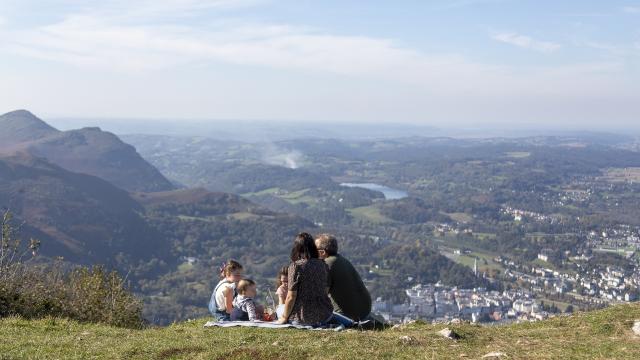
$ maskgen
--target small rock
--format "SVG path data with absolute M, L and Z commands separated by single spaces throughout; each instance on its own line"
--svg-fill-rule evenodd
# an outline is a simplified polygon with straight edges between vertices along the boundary
M 397 330 L 402 328 L 403 326 L 400 324 L 395 324 L 397 325 L 393 325 L 391 329 L 393 330 Z
M 458 318 L 457 318 L 455 319 L 454 319 L 450 321 L 449 320 L 449 324 L 461 324 L 462 322 L 462 320 Z
M 450 329 L 448 328 L 446 328 L 438 332 L 438 334 L 446 338 L 453 339 L 453 340 L 458 339 L 459 339 L 460 336 Z
M 272 342 L 272 346 L 278 346 L 281 344 L 277 341 L 276 340 L 273 344 Z
M 80 341 L 82 341 L 89 335 L 91 334 L 87 331 L 83 331 L 76 339 Z
M 636 320 L 633 327 L 632 326 L 632 330 L 636 336 L 640 336 L 640 320 Z
M 409 336 L 404 336 L 400 337 L 401 342 L 406 345 L 414 344 L 415 343 L 415 339 Z
M 501 352 L 489 352 L 491 353 L 485 354 L 483 357 L 482 355 L 483 360 L 485 358 L 499 358 L 504 357 L 507 355 Z

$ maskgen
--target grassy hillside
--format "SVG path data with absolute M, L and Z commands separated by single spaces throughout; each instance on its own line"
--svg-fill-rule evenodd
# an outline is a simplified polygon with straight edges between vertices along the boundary
M 0 359 L 25 358 L 105 358 L 174 359 L 178 358 L 199 359 L 271 359 L 326 358 L 348 359 L 361 358 L 416 359 L 463 358 L 478 359 L 489 353 L 502 353 L 501 359 L 541 359 L 548 358 L 579 359 L 590 358 L 631 359 L 640 356 L 640 338 L 634 336 L 631 328 L 635 319 L 640 319 L 640 303 L 609 308 L 605 310 L 552 319 L 544 322 L 516 324 L 507 326 L 485 327 L 470 325 L 451 325 L 452 329 L 463 337 L 459 340 L 452 340 L 436 335 L 445 325 L 414 324 L 381 332 L 344 331 L 339 333 L 291 330 L 245 329 L 203 329 L 204 319 L 181 323 L 168 327 L 143 330 L 130 330 L 90 324 L 84 325 L 71 321 L 56 319 L 32 321 L 14 318 L 0 320 Z
M 15 227 L 24 221 L 20 236 L 27 239 L 32 237 L 42 241 L 41 253 L 46 256 L 63 256 L 67 260 L 79 263 L 113 263 L 113 258 L 119 253 L 129 254 L 135 261 L 152 257 L 164 258 L 170 249 L 158 231 L 148 225 L 140 214 L 145 209 L 125 191 L 100 178 L 94 176 L 71 172 L 47 161 L 29 154 L 20 154 L 8 157 L 0 156 L 0 208 L 8 207 L 16 217 Z

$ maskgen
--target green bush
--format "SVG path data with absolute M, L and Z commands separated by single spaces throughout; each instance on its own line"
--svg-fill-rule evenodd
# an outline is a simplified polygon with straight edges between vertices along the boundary
M 28 246 L 22 248 L 20 240 L 16 236 L 16 228 L 12 225 L 10 213 L 5 212 L 2 221 L 2 236 L 0 244 L 0 317 L 18 315 L 27 318 L 38 318 L 48 316 L 56 316 L 69 318 L 85 322 L 98 322 L 121 327 L 140 328 L 145 324 L 142 315 L 142 302 L 131 293 L 118 273 L 114 271 L 106 271 L 102 266 L 80 267 L 65 270 L 62 263 L 58 261 L 53 264 L 42 265 L 28 264 L 29 260 L 24 260 L 29 253 L 34 257 L 39 243 L 33 239 Z

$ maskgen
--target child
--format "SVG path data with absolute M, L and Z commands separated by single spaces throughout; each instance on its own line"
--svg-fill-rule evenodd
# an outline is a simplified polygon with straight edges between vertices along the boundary
M 277 288 L 276 293 L 278 297 L 278 305 L 284 305 L 288 290 L 288 267 L 284 265 L 280 270 L 278 274 L 277 283 Z
M 208 307 L 211 314 L 215 317 L 217 321 L 229 321 L 233 308 L 233 300 L 236 296 L 236 285 L 242 278 L 242 272 L 243 268 L 241 264 L 233 260 L 229 260 L 220 270 L 221 279 L 215 288 L 211 296 Z
M 276 309 L 276 316 L 281 317 L 284 311 L 284 306 L 288 291 L 288 266 L 283 266 L 280 270 L 278 274 L 277 283 L 277 288 L 276 293 L 278 297 L 278 305 Z
M 259 311 L 261 307 L 255 304 L 254 299 L 257 294 L 256 283 L 250 279 L 243 279 L 238 283 L 237 288 L 238 296 L 234 299 L 233 304 L 234 308 L 231 317 L 231 321 L 251 321 L 262 320 L 262 315 Z

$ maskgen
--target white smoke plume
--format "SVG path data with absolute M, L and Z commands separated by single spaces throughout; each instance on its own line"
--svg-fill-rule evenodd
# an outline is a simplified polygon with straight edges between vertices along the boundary
M 263 160 L 266 164 L 279 166 L 286 167 L 292 169 L 296 169 L 303 166 L 304 159 L 304 155 L 300 152 L 296 150 L 284 149 L 277 146 L 273 144 L 269 144 L 269 145 L 265 147 L 265 151 L 263 155 Z

